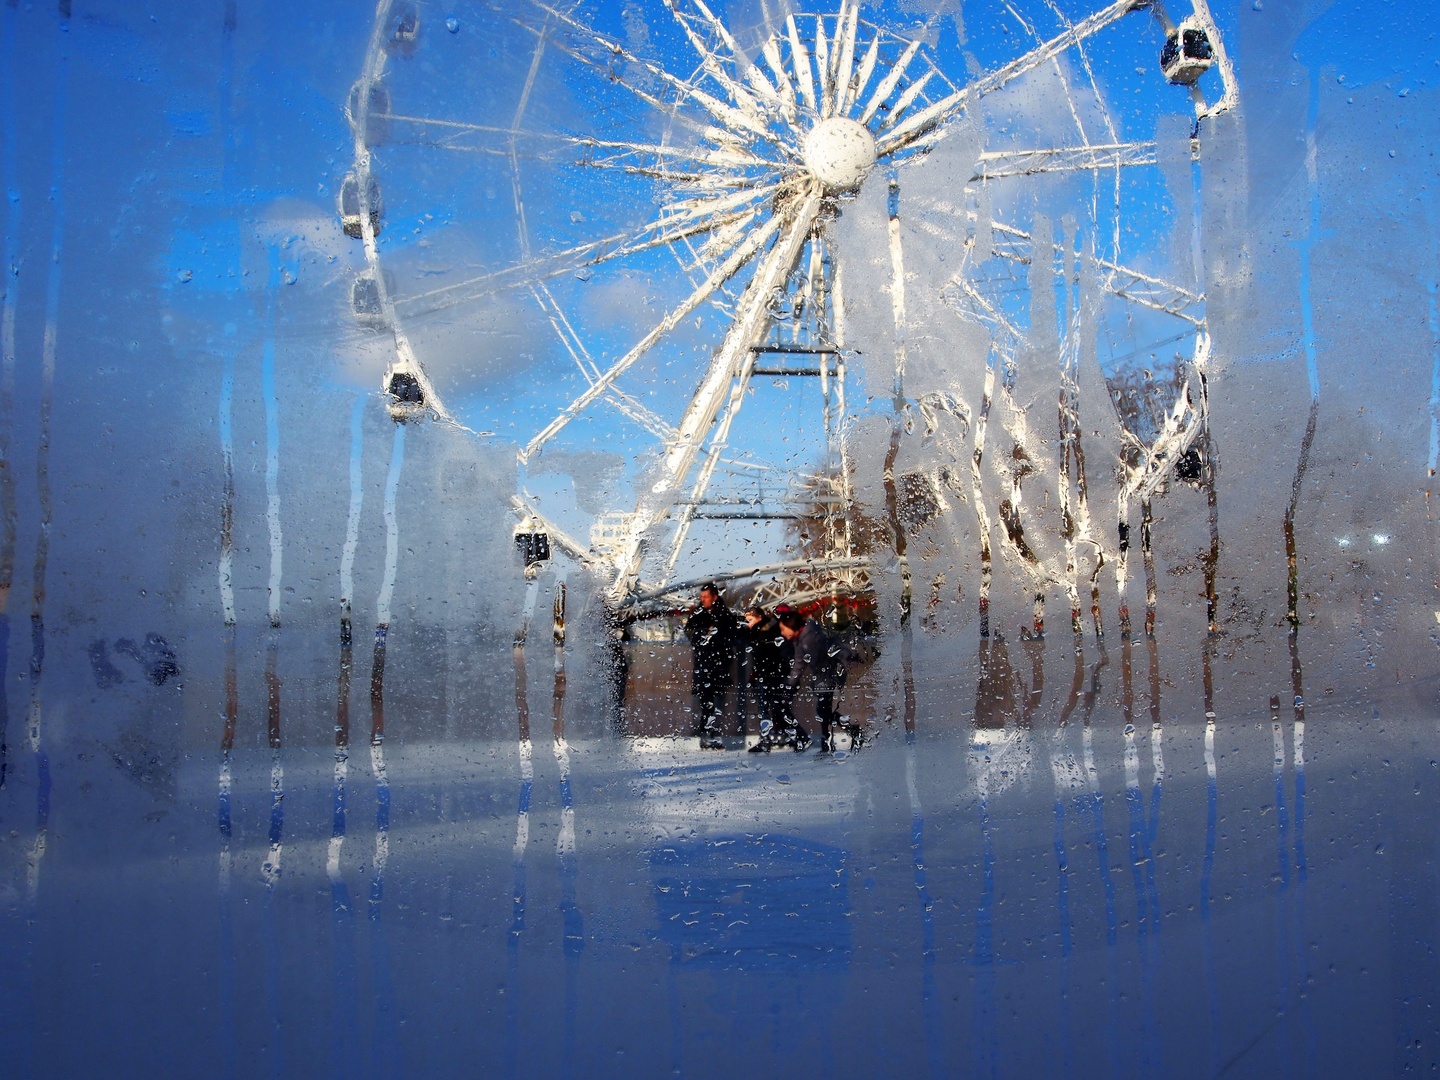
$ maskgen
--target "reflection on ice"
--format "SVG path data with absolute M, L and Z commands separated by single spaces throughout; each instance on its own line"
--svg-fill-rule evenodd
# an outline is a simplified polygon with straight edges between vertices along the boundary
M 1164 725 L 1126 716 L 1124 671 L 1046 643 L 1081 672 L 1078 691 L 1036 700 L 1027 677 L 987 726 L 937 733 L 928 703 L 940 685 L 926 666 L 914 740 L 893 720 L 878 742 L 845 759 L 705 752 L 676 740 L 610 740 L 600 702 L 572 704 L 570 666 L 529 665 L 556 706 L 550 754 L 531 755 L 529 740 L 371 746 L 376 815 L 344 824 L 343 779 L 329 747 L 285 748 L 285 873 L 270 855 L 270 750 L 240 751 L 227 799 L 236 799 L 237 865 L 252 867 L 221 892 L 220 938 L 197 923 L 200 948 L 224 950 L 214 983 L 197 971 L 196 994 L 220 993 L 242 1047 L 267 1030 L 284 1043 L 287 1070 L 374 1053 L 383 1061 L 418 1052 L 404 1024 L 419 993 L 430 1016 L 471 1015 L 479 1058 L 527 1072 L 569 1060 L 577 1071 L 603 1071 L 595 1041 L 609 1016 L 592 988 L 599 977 L 648 1018 L 649 1041 L 618 1035 L 628 1055 L 698 1067 L 705 1032 L 734 993 L 762 1030 L 786 1031 L 860 1006 L 911 1041 L 902 1055 L 944 1071 L 1025 1061 L 1158 1068 L 1184 1054 L 1224 1064 L 1254 1033 L 1237 1001 L 1262 1014 L 1281 1008 L 1298 1066 L 1308 1040 L 1328 1039 L 1313 1010 L 1349 1009 L 1349 995 L 1317 987 L 1313 1002 L 1298 996 L 1315 965 L 1300 942 L 1319 935 L 1321 955 L 1352 956 L 1304 906 L 1315 879 L 1305 853 L 1304 724 L 1270 713 Z M 1027 1051 L 1006 1003 L 1018 995 L 1049 1015 L 1050 1049 Z M 1332 903 L 1348 857 L 1329 846 L 1319 880 Z M 186 895 L 213 895 L 213 876 L 192 874 L 184 853 L 174 873 Z M 855 1068 L 898 1052 L 887 1038 L 849 1046 Z M 315 936 L 316 963 L 299 965 L 280 945 L 298 931 Z M 307 1050 L 284 1032 L 313 1019 L 335 1035 Z M 1336 749 L 1327 772 L 1338 779 L 1378 761 Z M 754 1050 L 753 1032 L 703 1054 L 737 1063 Z M 202 853 L 200 814 L 177 823 L 182 852 Z M 36 912 L 41 920 L 73 887 L 67 866 Z M 368 890 L 368 919 L 353 922 L 351 889 Z M 790 1053 L 820 1053 L 807 1036 L 784 1035 Z M 181 782 L 181 805 L 202 787 L 192 765 Z M 1344 813 L 1354 795 L 1332 784 L 1329 809 Z M 372 855 L 349 857 L 348 833 L 373 842 Z M 533 1039 L 549 1023 L 558 1037 L 553 1050 L 537 1050 Z M 553 861 L 528 841 L 555 834 Z M 1252 945 L 1240 959 L 1226 944 L 1241 932 Z M 517 832 L 502 826 L 514 801 L 520 783 Z M 130 909 L 115 916 L 141 927 L 150 916 Z M 1176 708 L 1193 709 L 1191 690 L 1177 690 Z M 460 969 L 443 957 L 454 947 L 468 957 Z M 445 999 L 424 990 L 440 972 Z M 987 650 L 992 681 L 1001 641 Z M 266 665 L 268 643 L 248 658 Z M 1043 665 L 1045 643 L 1027 650 Z
M 849 890 L 847 852 L 788 835 L 742 835 L 727 837 L 686 837 L 656 848 L 650 858 L 659 936 L 671 949 L 672 965 L 744 972 L 845 970 L 849 963 Z

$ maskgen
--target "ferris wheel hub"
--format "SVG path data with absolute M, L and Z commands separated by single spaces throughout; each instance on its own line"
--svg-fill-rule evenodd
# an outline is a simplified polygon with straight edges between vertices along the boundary
M 857 187 L 876 159 L 876 145 L 873 135 L 864 125 L 852 119 L 841 117 L 831 117 L 820 121 L 804 140 L 803 160 L 806 167 L 823 185 L 828 192 L 852 190 Z

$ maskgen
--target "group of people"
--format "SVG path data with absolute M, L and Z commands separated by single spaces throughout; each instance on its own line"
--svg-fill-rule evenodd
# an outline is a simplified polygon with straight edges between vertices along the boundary
M 684 629 L 693 649 L 692 689 L 697 703 L 697 733 L 705 749 L 724 749 L 721 732 L 727 697 L 738 673 L 741 686 L 755 703 L 760 722 L 760 740 L 749 749 L 761 753 L 786 745 L 799 753 L 812 743 L 811 733 L 797 720 L 792 703 L 802 687 L 813 693 L 823 752 L 835 750 L 835 737 L 841 722 L 835 708 L 835 694 L 843 687 L 852 653 L 846 646 L 827 635 L 816 620 L 783 603 L 770 612 L 756 605 L 743 612 L 743 623 L 728 609 L 715 584 L 705 584 L 699 592 L 700 605 L 689 618 Z

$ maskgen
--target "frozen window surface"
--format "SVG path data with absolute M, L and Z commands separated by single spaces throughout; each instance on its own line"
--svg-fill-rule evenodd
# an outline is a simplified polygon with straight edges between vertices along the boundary
M 1433 961 L 1440 583 L 1431 495 L 1440 458 L 1440 247 L 1433 190 L 1440 47 L 1425 4 L 1175 2 L 674 0 L 160 5 L 66 0 L 0 6 L 0 166 L 5 188 L 0 367 L 0 1035 L 8 1075 L 728 1074 L 739 1071 L 1371 1075 L 1433 1064 L 1439 974 Z

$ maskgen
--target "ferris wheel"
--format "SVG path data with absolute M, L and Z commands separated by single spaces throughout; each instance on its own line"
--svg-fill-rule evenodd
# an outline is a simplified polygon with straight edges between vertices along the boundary
M 1021 575 L 1069 588 L 1078 629 L 1081 551 L 1089 544 L 1092 591 L 1111 535 L 1092 517 L 1079 441 L 1077 372 L 1088 310 L 1080 298 L 1046 361 L 1059 374 L 1059 432 L 1049 459 L 1031 436 L 1020 360 L 1036 339 L 1015 301 L 1016 284 L 1043 294 L 1039 265 L 1116 303 L 1173 323 L 1193 346 L 1169 398 L 1148 425 L 1124 424 L 1116 497 L 1121 595 L 1131 502 L 1144 502 L 1189 462 L 1206 424 L 1204 274 L 1182 285 L 1122 260 L 1127 172 L 1157 166 L 1156 142 L 1126 139 L 1094 71 L 1109 29 L 1129 17 L 1163 42 L 1152 86 L 1189 88 L 1190 150 L 1198 158 L 1200 122 L 1236 103 L 1235 77 L 1204 0 L 1175 22 L 1158 2 L 1122 0 L 1073 19 L 1050 0 L 1040 7 L 1050 29 L 1001 0 L 1012 56 L 990 67 L 937 50 L 931 26 L 888 27 L 863 15 L 858 0 L 818 13 L 769 12 L 757 26 L 731 27 L 701 0 L 660 0 L 654 13 L 674 37 L 668 49 L 600 29 L 581 4 L 438 9 L 380 0 L 362 73 L 346 101 L 355 155 L 337 198 L 344 231 L 363 242 L 364 265 L 352 282 L 349 305 L 358 330 L 393 344 L 381 387 L 396 423 L 429 417 L 458 425 L 460 415 L 426 351 L 426 326 L 463 322 L 502 296 L 539 314 L 567 364 L 563 376 L 536 376 L 523 387 L 535 428 L 518 439 L 518 537 L 527 566 L 548 557 L 551 545 L 609 575 L 609 601 L 633 605 L 674 591 L 692 529 L 714 518 L 744 517 L 765 499 L 716 497 L 720 477 L 763 486 L 819 516 L 822 535 L 804 559 L 728 568 L 733 576 L 804 574 L 863 581 L 871 558 L 857 551 L 845 516 L 855 464 L 847 460 L 846 426 L 855 413 L 855 355 L 876 346 L 847 333 L 847 313 L 877 297 L 860 297 L 838 221 L 874 187 L 888 195 L 873 262 L 886 262 L 890 385 L 876 386 L 874 356 L 866 361 L 866 396 L 894 401 L 887 482 L 902 439 L 947 426 L 969 465 L 988 583 L 990 534 Z M 1026 85 L 1026 75 L 1053 68 L 1070 131 L 1050 144 L 987 149 L 985 136 L 943 200 L 950 222 L 936 242 L 958 253 L 942 276 L 906 270 L 905 175 L 967 123 L 984 128 L 985 103 Z M 378 239 L 405 180 L 446 190 L 435 178 L 463 156 L 482 157 L 508 177 L 516 237 L 507 259 L 479 258 L 432 273 L 410 247 L 384 249 Z M 592 513 L 588 539 L 560 527 L 530 485 L 540 463 L 602 409 L 609 418 L 602 430 L 645 464 L 631 479 L 628 502 Z M 432 93 L 436 64 L 421 78 L 404 69 L 424 62 L 426 42 L 492 23 L 529 43 L 529 60 L 502 121 L 465 115 L 465 95 Z M 981 356 L 955 357 L 982 381 L 929 387 L 906 384 L 908 302 L 923 293 L 989 337 Z M 768 460 L 736 452 L 737 419 L 761 377 L 810 386 L 811 450 Z M 990 188 L 1048 177 L 1080 178 L 1090 195 L 1063 242 L 995 214 Z M 594 320 L 587 298 L 606 275 L 625 276 L 638 263 L 666 283 L 655 302 L 611 325 Z M 1052 553 L 1024 530 L 1022 484 L 1043 461 L 1062 490 L 1063 540 Z M 544 65 L 559 60 L 574 80 L 591 79 L 596 101 L 567 118 L 533 120 Z M 557 166 L 583 205 L 557 217 L 565 196 L 553 175 L 539 213 L 526 200 L 526 170 Z M 991 414 L 1024 467 L 997 470 L 984 459 Z M 893 530 L 909 602 L 903 525 Z M 609 199 L 632 210 L 612 216 L 624 227 L 606 228 Z M 419 235 L 436 215 L 432 209 L 405 224 Z M 674 360 L 682 336 L 695 361 Z

